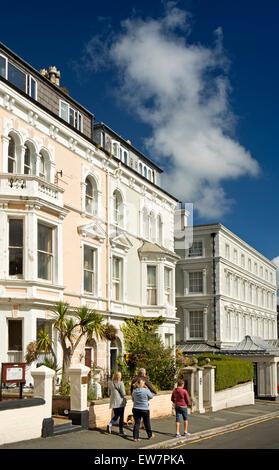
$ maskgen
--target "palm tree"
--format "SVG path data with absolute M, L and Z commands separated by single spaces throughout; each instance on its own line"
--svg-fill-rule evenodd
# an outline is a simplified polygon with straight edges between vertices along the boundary
M 54 353 L 53 343 L 49 336 L 45 328 L 39 331 L 37 341 L 32 342 L 27 345 L 27 351 L 25 357 L 25 361 L 29 364 L 37 360 L 40 354 L 43 353 L 46 355 L 40 365 L 44 365 L 54 370 L 55 374 L 53 378 L 53 394 L 56 390 L 56 375 L 58 370 L 57 367 L 57 360 L 55 352 Z M 53 357 L 48 357 L 47 355 L 51 355 Z
M 68 381 L 68 370 L 70 366 L 72 358 L 80 342 L 85 335 L 91 340 L 94 334 L 98 337 L 105 338 L 103 322 L 104 318 L 102 314 L 100 314 L 95 311 L 90 309 L 86 306 L 84 306 L 74 309 L 70 307 L 68 303 L 62 302 L 58 302 L 53 310 L 53 314 L 55 319 L 54 326 L 58 331 L 63 354 L 62 367 L 62 384 L 66 384 Z

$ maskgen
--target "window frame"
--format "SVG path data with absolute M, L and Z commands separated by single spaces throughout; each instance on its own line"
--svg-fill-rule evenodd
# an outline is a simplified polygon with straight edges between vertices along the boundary
M 8 272 L 9 278 L 14 279 L 23 279 L 24 277 L 24 269 L 25 255 L 24 251 L 25 245 L 25 239 L 24 235 L 25 229 L 24 218 L 20 217 L 9 216 L 8 219 Z M 22 246 L 16 246 L 10 245 L 10 224 L 12 220 L 20 221 L 22 224 Z M 15 249 L 21 251 L 21 273 L 17 273 L 13 274 L 10 273 L 10 251 Z
M 50 224 L 38 218 L 37 223 L 37 278 L 38 280 L 50 283 L 54 283 L 55 281 L 55 260 L 57 249 L 56 251 L 55 236 L 55 232 L 57 228 L 57 227 Z M 51 252 L 46 252 L 40 249 L 39 248 L 39 225 L 41 225 L 50 229 L 51 231 Z M 39 276 L 39 253 L 40 253 L 47 256 L 50 260 L 50 279 L 42 277 Z
M 0 57 L 2 57 L 5 61 L 5 76 L 3 78 L 7 80 L 8 74 L 8 58 L 2 54 L 0 52 Z
M 191 258 L 200 258 L 204 256 L 204 245 L 203 240 L 195 240 L 190 248 L 189 247 L 188 253 L 188 257 Z M 191 250 L 192 247 L 193 249 L 193 245 L 199 243 L 201 244 L 201 254 L 197 254 L 195 253 L 192 255 L 190 254 Z
M 193 294 L 202 294 L 204 293 L 203 270 L 197 270 L 193 271 L 189 271 L 188 274 L 188 281 L 189 279 L 188 286 L 188 292 L 190 295 Z M 192 282 L 193 285 L 193 280 L 191 281 L 191 275 L 195 275 L 196 274 L 200 274 L 201 280 L 201 290 L 191 290 L 191 282 Z
M 158 305 L 158 266 L 153 264 L 147 264 L 146 267 L 146 304 L 149 306 L 154 306 Z M 153 268 L 155 271 L 155 283 L 153 284 L 149 284 L 148 281 L 148 272 L 149 268 Z M 152 300 L 154 295 L 154 303 L 153 301 L 149 301 L 149 299 Z
M 89 294 L 96 296 L 98 291 L 98 285 L 97 287 L 98 282 L 97 277 L 98 276 L 97 261 L 98 257 L 97 248 L 93 246 L 86 243 L 84 243 L 83 246 L 83 289 L 84 293 Z M 85 267 L 85 250 L 87 249 L 91 251 L 92 261 L 93 268 L 91 269 Z M 90 273 L 92 277 L 91 286 L 92 286 L 92 290 L 87 290 L 85 287 L 85 275 L 86 271 Z
M 204 311 L 195 309 L 193 310 L 189 310 L 188 313 L 188 339 L 193 341 L 194 340 L 204 340 L 205 338 L 205 324 Z M 191 319 L 193 319 L 194 315 L 199 315 L 198 317 L 199 321 L 201 318 L 201 325 L 198 321 L 198 328 L 202 331 L 202 335 L 192 335 L 191 332 L 191 328 L 195 327 L 197 325 L 191 325 Z
M 112 292 L 111 290 L 112 297 L 112 301 L 114 301 L 118 302 L 123 300 L 123 269 L 124 264 L 123 259 L 122 257 L 117 255 L 118 254 L 113 254 L 112 256 L 111 271 L 111 284 Z M 115 269 L 114 261 L 118 259 L 119 265 L 119 272 L 118 276 L 120 277 L 115 277 Z M 117 285 L 118 292 L 118 296 L 114 294 L 116 294 L 116 287 Z

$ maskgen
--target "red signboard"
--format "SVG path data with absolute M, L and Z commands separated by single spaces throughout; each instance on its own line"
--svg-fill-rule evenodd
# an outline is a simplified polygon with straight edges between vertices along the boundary
M 2 383 L 24 383 L 25 381 L 25 371 L 26 363 L 2 363 Z

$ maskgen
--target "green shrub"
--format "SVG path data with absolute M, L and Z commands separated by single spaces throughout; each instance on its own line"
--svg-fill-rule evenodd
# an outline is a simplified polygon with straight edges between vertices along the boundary
M 158 327 L 163 321 L 161 318 L 148 319 L 141 317 L 135 317 L 135 318 L 127 320 L 125 324 L 120 328 L 123 334 L 125 347 L 127 354 L 118 361 L 118 365 L 127 382 L 133 378 L 141 367 L 145 368 L 147 375 L 155 389 L 160 390 L 169 390 L 173 389 L 181 364 L 179 359 L 177 362 L 173 349 L 164 346 L 162 339 L 154 334 Z
M 216 366 L 215 373 L 215 390 L 218 391 L 234 386 L 240 383 L 244 383 L 253 380 L 254 370 L 252 362 L 228 356 L 209 354 L 207 355 L 199 355 L 195 357 L 197 357 L 199 366 L 202 366 L 206 364 L 206 358 L 210 358 L 210 365 Z

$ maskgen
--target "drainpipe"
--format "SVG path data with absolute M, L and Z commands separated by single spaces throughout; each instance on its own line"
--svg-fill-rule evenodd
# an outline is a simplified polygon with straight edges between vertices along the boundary
M 212 241 L 212 258 L 213 278 L 213 305 L 214 325 L 214 344 L 216 347 L 217 343 L 217 328 L 216 309 L 216 269 L 215 250 L 215 238 L 217 234 L 215 233 L 211 233 Z

